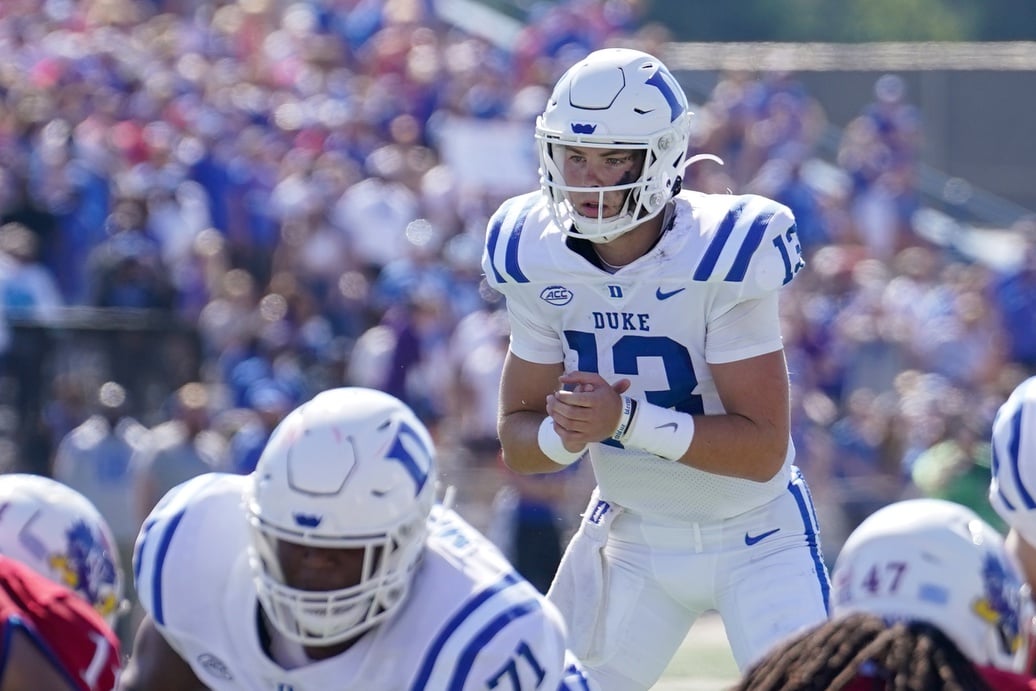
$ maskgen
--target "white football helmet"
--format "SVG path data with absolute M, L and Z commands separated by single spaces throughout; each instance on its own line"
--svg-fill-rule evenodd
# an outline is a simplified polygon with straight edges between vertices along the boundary
M 831 610 L 834 617 L 856 612 L 875 613 L 889 622 L 922 621 L 934 625 L 951 638 L 974 663 L 1021 672 L 1027 663 L 1032 639 L 1032 602 L 1019 568 L 1007 552 L 1000 534 L 971 510 L 956 503 L 935 499 L 913 499 L 897 502 L 879 510 L 863 521 L 849 537 L 838 556 L 832 576 Z
M 1031 377 L 1020 384 L 998 410 L 992 427 L 992 463 L 989 496 L 990 503 L 1000 516 L 1029 543 L 1036 544 L 1036 465 L 1036 377 Z
M 538 117 L 535 130 L 539 151 L 541 186 L 548 199 L 553 219 L 563 233 L 597 242 L 608 242 L 660 213 L 671 198 L 680 191 L 690 130 L 690 113 L 687 99 L 676 79 L 660 61 L 648 54 L 630 49 L 610 48 L 594 52 L 565 72 L 556 85 L 543 114 Z M 631 182 L 608 187 L 584 188 L 569 186 L 562 175 L 561 162 L 565 145 L 616 150 L 637 150 L 645 152 L 643 168 L 638 178 Z M 599 194 L 618 190 L 628 191 L 622 212 L 612 217 L 589 217 L 578 213 L 569 198 L 569 192 L 595 192 Z
M 276 427 L 253 473 L 246 505 L 252 532 L 250 560 L 261 603 L 272 624 L 285 636 L 304 645 L 330 645 L 353 638 L 393 615 L 405 599 L 424 548 L 428 518 L 434 499 L 437 476 L 434 445 L 427 429 L 404 403 L 385 393 L 357 386 L 324 391 L 292 412 Z M 303 590 L 287 585 L 276 549 L 279 540 L 322 548 L 365 549 L 363 575 L 359 583 L 340 589 L 324 591 Z
M 102 615 L 110 626 L 114 626 L 119 615 L 129 607 L 123 598 L 123 576 L 116 544 L 109 526 L 96 507 L 84 495 L 59 482 L 37 474 L 0 474 L 0 553 L 28 566 L 40 574 L 78 593 Z

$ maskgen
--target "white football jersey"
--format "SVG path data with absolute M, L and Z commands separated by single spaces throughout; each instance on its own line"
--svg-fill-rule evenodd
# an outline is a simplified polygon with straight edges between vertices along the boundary
M 212 690 L 293 691 L 394 691 L 588 689 L 582 668 L 566 651 L 564 625 L 556 609 L 508 564 L 496 548 L 451 510 L 436 507 L 430 520 L 431 535 L 407 601 L 395 616 L 364 635 L 350 649 L 334 657 L 285 670 L 268 655 L 268 637 L 261 634 L 259 604 L 248 560 L 249 530 L 242 502 L 247 476 L 214 473 L 197 477 L 170 491 L 143 524 L 135 549 L 134 570 L 140 601 L 170 645 L 189 663 L 202 683 Z
M 672 225 L 646 255 L 610 274 L 572 249 L 551 218 L 540 191 L 507 200 L 489 222 L 482 265 L 489 282 L 505 295 L 512 325 L 511 351 L 522 359 L 538 363 L 564 363 L 565 371 L 596 371 L 611 383 L 625 377 L 633 381 L 628 393 L 660 406 L 692 414 L 722 414 L 724 410 L 707 365 L 750 358 L 783 348 L 775 294 L 804 266 L 792 214 L 784 205 L 756 195 L 713 195 L 684 190 L 676 199 Z M 590 445 L 590 457 L 603 497 L 639 513 L 678 520 L 707 521 L 735 516 L 770 501 L 788 487 L 794 451 L 790 444 L 783 470 L 766 483 L 708 473 L 624 447 L 612 440 Z M 744 318 L 753 305 L 761 307 Z
M 1020 384 L 996 413 L 992 433 L 992 463 L 989 496 L 990 503 L 1007 524 L 1013 528 L 1031 544 L 1036 544 L 1036 377 L 1031 377 Z

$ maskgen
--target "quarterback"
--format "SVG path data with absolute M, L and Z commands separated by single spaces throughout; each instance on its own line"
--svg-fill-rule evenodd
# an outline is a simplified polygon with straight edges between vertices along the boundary
M 209 473 L 170 490 L 143 525 L 135 547 L 134 568 L 137 588 L 146 613 L 120 688 L 155 691 L 193 689 L 273 691 L 362 691 L 591 689 L 580 665 L 566 650 L 564 626 L 556 609 L 511 567 L 493 545 L 448 508 L 433 504 L 437 477 L 435 452 L 428 430 L 400 400 L 382 392 L 357 387 L 327 390 L 295 410 L 276 428 L 251 476 Z
M 709 195 L 681 189 L 691 118 L 686 97 L 670 71 L 653 56 L 624 48 L 594 52 L 562 75 L 536 125 L 542 190 L 504 201 L 488 224 L 482 267 L 490 283 L 506 297 L 512 336 L 501 382 L 499 433 L 507 466 L 520 473 L 554 472 L 588 455 L 598 484 L 548 594 L 567 620 L 573 650 L 604 689 L 647 689 L 657 680 L 697 617 L 708 608 L 720 611 L 736 661 L 743 667 L 785 636 L 827 618 L 828 579 L 809 490 L 795 465 L 789 430 L 789 383 L 778 318 L 778 292 L 803 266 L 793 218 L 787 207 L 757 195 Z

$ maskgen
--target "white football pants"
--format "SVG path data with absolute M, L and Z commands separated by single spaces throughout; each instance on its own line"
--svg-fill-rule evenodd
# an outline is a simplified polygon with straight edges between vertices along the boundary
M 828 574 L 822 558 L 814 508 L 805 483 L 798 471 L 783 495 L 762 507 L 712 524 L 652 521 L 605 500 L 595 489 L 579 529 L 568 546 L 548 595 L 561 611 L 568 625 L 571 650 L 582 660 L 592 678 L 603 691 L 638 691 L 650 688 L 660 677 L 696 619 L 706 610 L 715 609 L 721 615 L 734 658 L 742 671 L 765 654 L 772 645 L 827 618 Z

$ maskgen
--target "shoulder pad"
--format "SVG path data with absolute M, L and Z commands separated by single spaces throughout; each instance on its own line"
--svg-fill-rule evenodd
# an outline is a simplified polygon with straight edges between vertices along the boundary
M 172 609 L 170 602 L 178 601 L 184 589 L 197 591 L 199 584 L 216 589 L 232 563 L 246 546 L 247 536 L 241 505 L 245 476 L 222 473 L 209 473 L 189 480 L 171 489 L 155 507 L 144 522 L 138 535 L 133 556 L 134 581 L 140 602 L 158 625 L 165 626 Z
M 701 213 L 702 235 L 708 242 L 692 274 L 694 280 L 706 282 L 721 281 L 729 283 L 744 283 L 749 293 L 764 293 L 777 289 L 791 281 L 804 264 L 793 215 L 787 207 L 770 199 L 756 195 L 706 195 L 695 202 Z
M 538 236 L 545 227 L 540 215 L 546 213 L 542 194 L 538 191 L 506 200 L 492 216 L 487 226 L 486 239 L 482 261 L 482 267 L 489 282 L 495 286 L 510 282 L 527 284 L 530 280 L 523 265 L 524 253 L 519 252 L 521 236 L 531 232 Z M 530 223 L 530 217 L 535 217 L 534 221 Z

